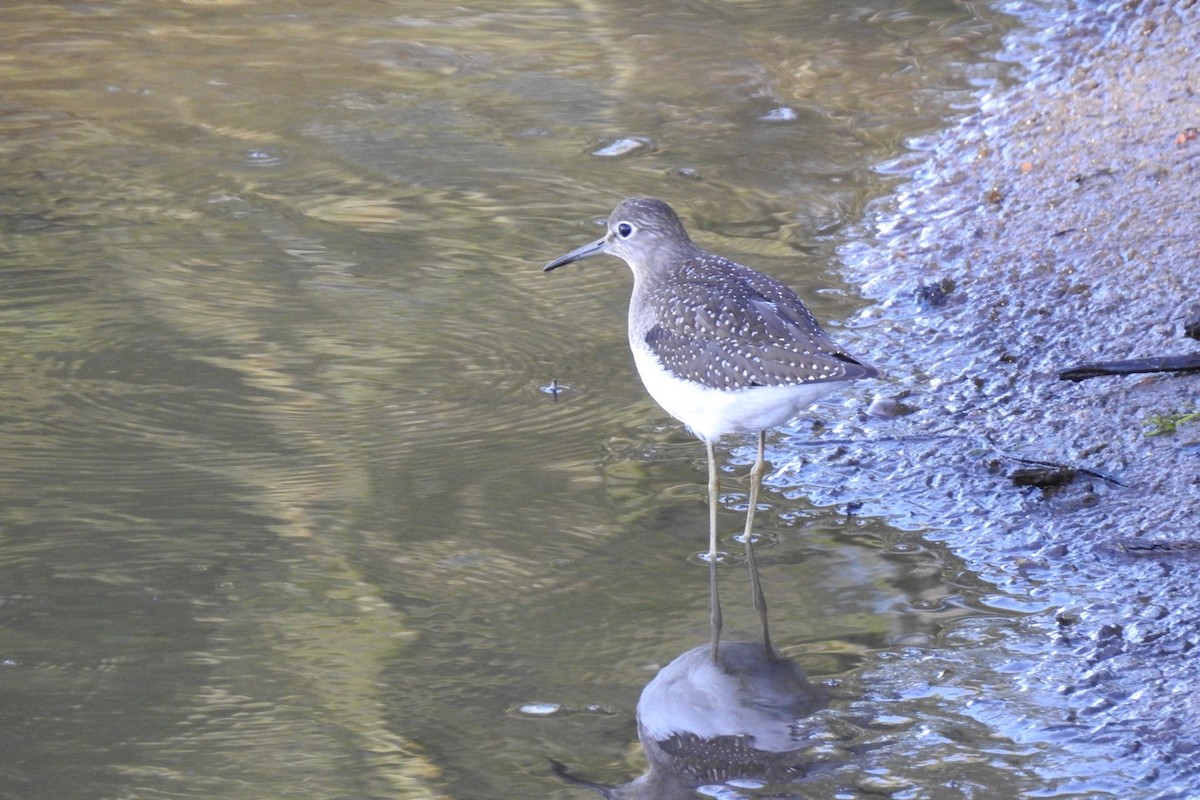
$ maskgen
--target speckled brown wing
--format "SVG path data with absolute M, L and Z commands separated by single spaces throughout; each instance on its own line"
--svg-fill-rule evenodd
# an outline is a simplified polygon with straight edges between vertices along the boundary
M 824 332 L 794 291 L 772 278 L 711 253 L 690 258 L 671 280 L 650 291 L 647 306 L 654 309 L 655 323 L 645 331 L 644 343 L 666 368 L 676 376 L 714 389 L 733 390 L 758 386 L 775 386 L 847 380 L 875 375 L 874 369 L 857 361 L 838 347 Z

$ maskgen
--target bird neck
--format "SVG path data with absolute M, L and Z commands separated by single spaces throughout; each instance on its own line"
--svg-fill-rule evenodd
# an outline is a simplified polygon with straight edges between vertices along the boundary
M 635 291 L 644 293 L 652 291 L 659 286 L 677 280 L 680 271 L 696 256 L 703 252 L 689 241 L 683 242 L 676 241 L 669 243 L 663 243 L 642 253 L 638 260 L 628 262 L 634 277 Z

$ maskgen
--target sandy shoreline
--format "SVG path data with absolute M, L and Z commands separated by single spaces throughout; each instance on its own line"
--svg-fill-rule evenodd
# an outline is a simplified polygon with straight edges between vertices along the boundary
M 1186 426 L 1171 436 L 1147 437 L 1143 431 L 1149 415 L 1200 410 L 1200 376 L 1116 377 L 1073 383 L 1057 380 L 1056 371 L 1081 362 L 1200 352 L 1200 343 L 1183 336 L 1184 323 L 1200 298 L 1199 140 L 1188 132 L 1200 126 L 1200 74 L 1194 57 L 1200 37 L 1200 5 L 1178 2 L 1074 11 L 1048 31 L 1018 33 L 1009 52 L 1028 68 L 1028 80 L 983 102 L 980 111 L 947 131 L 927 162 L 900 191 L 871 210 L 877 245 L 845 253 L 849 277 L 878 303 L 863 314 L 862 355 L 887 369 L 893 384 L 880 389 L 919 409 L 906 417 L 869 423 L 869 437 L 912 437 L 864 454 L 868 477 L 850 488 L 866 509 L 927 528 L 991 581 L 1039 600 L 1043 609 L 1023 622 L 1029 637 L 1046 645 L 1017 686 L 1053 688 L 1062 705 L 1051 713 L 1076 729 L 1081 743 L 1102 731 L 1112 748 L 1135 763 L 1147 797 L 1183 797 L 1180 788 L 1200 784 L 1200 625 L 1200 561 L 1190 551 L 1200 537 L 1200 425 Z M 1014 485 L 1010 477 L 1022 457 L 1081 468 L 1072 482 L 1053 493 Z M 914 294 L 920 285 L 954 286 L 941 304 L 922 303 Z

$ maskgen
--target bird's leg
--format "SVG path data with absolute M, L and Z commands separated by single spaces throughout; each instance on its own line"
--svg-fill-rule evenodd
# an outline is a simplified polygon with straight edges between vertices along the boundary
M 710 573 L 711 629 L 711 657 L 716 662 L 718 655 L 719 641 L 722 625 L 722 617 L 719 597 L 717 567 L 718 563 L 718 548 L 717 510 L 719 502 L 719 482 L 713 441 L 706 441 L 709 473 L 709 512 L 710 530 L 708 560 Z
M 760 617 L 764 645 L 768 654 L 774 653 L 769 633 L 766 601 L 759 577 L 753 546 L 753 521 L 757 505 L 759 492 L 765 471 L 765 431 L 761 431 L 758 436 L 757 457 L 750 474 L 750 484 L 746 524 L 743 536 L 746 559 L 750 576 L 753 606 Z

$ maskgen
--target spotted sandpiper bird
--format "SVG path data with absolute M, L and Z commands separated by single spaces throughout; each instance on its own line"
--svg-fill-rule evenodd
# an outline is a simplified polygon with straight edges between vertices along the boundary
M 694 245 L 674 210 L 662 200 L 632 197 L 618 204 L 607 220 L 607 234 L 546 264 L 545 272 L 594 255 L 607 254 L 623 259 L 633 272 L 634 283 L 628 314 L 628 335 L 636 366 L 647 391 L 668 412 L 707 445 L 710 537 L 708 555 L 711 597 L 711 656 L 717 658 L 722 621 L 717 586 L 719 481 L 713 444 L 726 434 L 758 433 L 757 459 L 752 469 L 743 541 L 751 579 L 752 600 L 761 622 L 764 643 L 771 652 L 766 606 L 753 555 L 752 526 L 763 475 L 766 431 L 790 419 L 822 397 L 852 381 L 877 375 L 876 370 L 845 352 L 825 333 L 799 297 L 789 288 L 773 278 Z

